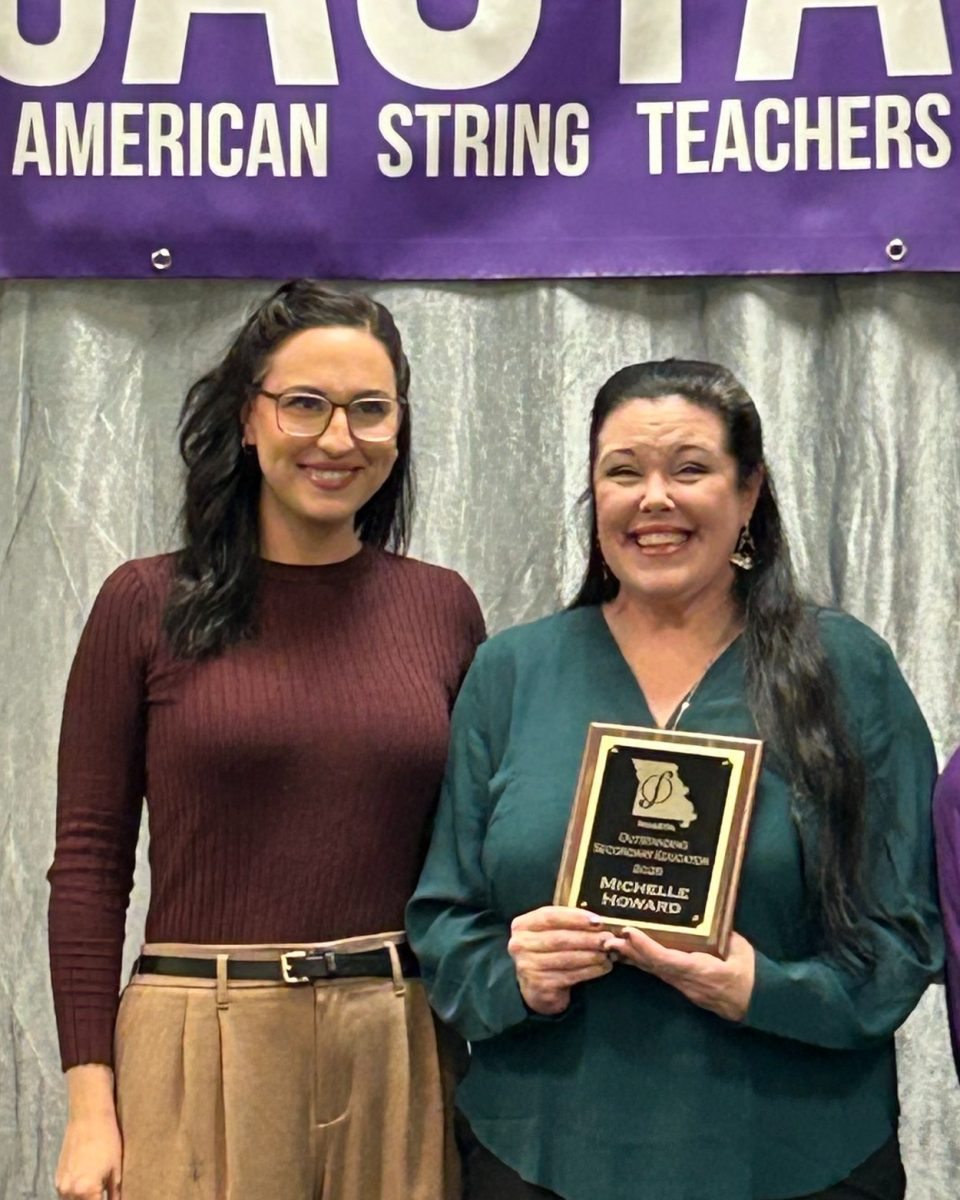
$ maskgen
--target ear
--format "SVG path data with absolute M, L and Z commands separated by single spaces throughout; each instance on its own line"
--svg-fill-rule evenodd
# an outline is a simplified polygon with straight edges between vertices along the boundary
M 240 437 L 241 445 L 245 447 L 252 447 L 256 445 L 255 422 L 253 416 L 253 401 L 247 401 L 242 407 L 239 415 L 240 427 Z

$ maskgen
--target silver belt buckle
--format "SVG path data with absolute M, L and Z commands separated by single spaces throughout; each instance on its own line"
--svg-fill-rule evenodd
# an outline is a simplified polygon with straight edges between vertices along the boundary
M 294 975 L 290 966 L 289 960 L 295 958 L 305 958 L 308 953 L 304 950 L 296 950 L 287 952 L 281 954 L 280 959 L 281 972 L 284 982 L 291 985 L 311 982 L 307 976 Z
M 291 968 L 289 960 L 294 958 L 303 959 L 308 957 L 308 951 L 302 950 L 296 950 L 283 953 L 280 957 L 281 972 L 284 982 L 291 985 L 296 984 L 308 983 L 317 978 L 325 979 L 337 976 L 335 952 L 327 950 L 322 953 L 323 965 L 323 971 L 310 976 L 296 975 Z

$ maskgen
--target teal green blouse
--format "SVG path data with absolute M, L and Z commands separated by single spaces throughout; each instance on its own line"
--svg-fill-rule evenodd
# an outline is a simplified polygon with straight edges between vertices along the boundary
M 770 1200 L 804 1195 L 836 1183 L 883 1144 L 896 1128 L 898 1109 L 893 1035 L 942 964 L 942 945 L 932 853 L 930 809 L 936 762 L 925 722 L 886 644 L 862 624 L 839 612 L 819 612 L 817 619 L 868 774 L 868 858 L 879 911 L 869 914 L 878 956 L 870 970 L 852 970 L 818 952 L 805 877 L 803 840 L 791 814 L 789 788 L 772 755 L 764 756 L 734 924 L 757 950 L 756 982 L 746 1019 L 734 1024 L 698 1007 L 665 983 L 626 964 L 574 990 L 571 1006 L 561 1018 L 538 1018 L 523 1003 L 506 945 L 511 918 L 551 901 L 588 722 L 651 726 L 652 715 L 598 608 L 587 606 L 508 631 L 481 647 L 454 711 L 451 752 L 432 845 L 407 923 L 435 1010 L 472 1042 L 470 1067 L 457 1098 L 481 1142 L 525 1178 L 572 1200 Z M 746 702 L 742 649 L 737 641 L 710 667 L 679 726 L 688 731 L 757 736 Z

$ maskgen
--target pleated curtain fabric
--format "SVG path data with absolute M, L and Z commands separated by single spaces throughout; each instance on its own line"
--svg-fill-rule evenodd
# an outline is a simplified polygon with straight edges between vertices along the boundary
M 413 554 L 457 568 L 475 588 L 493 630 L 547 613 L 570 599 L 582 570 L 588 415 L 598 385 L 623 364 L 672 355 L 716 360 L 732 368 L 751 391 L 763 415 L 767 447 L 799 574 L 811 597 L 852 611 L 890 641 L 931 726 L 942 757 L 960 738 L 960 277 L 903 275 L 886 277 L 804 277 L 370 285 L 397 317 L 413 366 L 412 406 L 418 502 Z M 46 872 L 53 845 L 56 748 L 63 688 L 80 629 L 101 581 L 119 561 L 173 547 L 181 475 L 175 445 L 175 422 L 186 386 L 218 358 L 241 319 L 272 286 L 268 281 L 75 281 L 0 283 L 0 930 L 5 931 L 0 977 L 0 1191 L 5 1199 L 50 1196 L 64 1110 L 45 947 Z M 960 1097 L 949 1053 L 942 988 L 933 987 L 899 1036 L 904 1152 L 910 1177 L 909 1200 L 954 1200 L 960 1183 Z M 128 960 L 140 939 L 148 882 L 144 836 L 128 928 Z

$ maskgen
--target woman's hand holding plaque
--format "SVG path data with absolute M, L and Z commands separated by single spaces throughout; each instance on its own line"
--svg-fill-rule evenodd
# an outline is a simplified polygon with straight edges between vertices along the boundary
M 607 951 L 615 954 L 624 961 L 652 974 L 674 987 L 692 1002 L 728 1020 L 739 1021 L 746 1015 L 753 989 L 755 974 L 755 953 L 751 943 L 735 932 L 731 933 L 727 955 L 722 959 L 712 954 L 669 949 L 638 929 L 624 926 L 619 936 L 608 935 L 605 943 Z
M 528 1008 L 541 1015 L 560 1015 L 570 1003 L 570 989 L 575 985 L 607 974 L 613 967 L 604 947 L 611 939 L 611 933 L 603 928 L 597 916 L 577 909 L 560 906 L 544 906 L 515 918 L 512 923 L 508 949 L 513 960 L 522 997 Z

